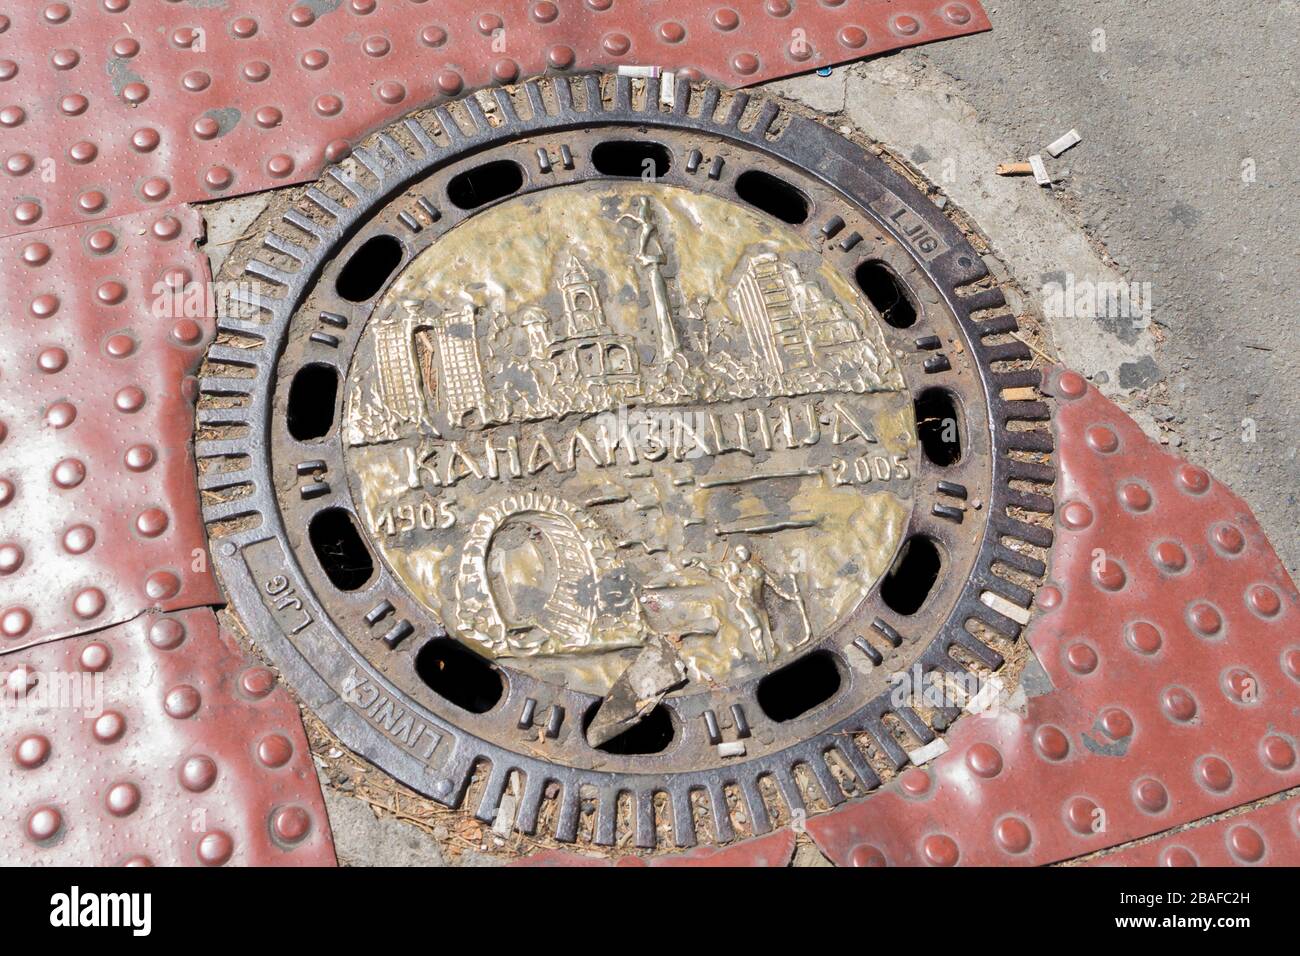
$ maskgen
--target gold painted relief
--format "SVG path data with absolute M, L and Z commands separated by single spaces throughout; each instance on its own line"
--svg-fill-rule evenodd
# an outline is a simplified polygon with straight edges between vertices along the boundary
M 669 186 L 603 183 L 558 188 L 493 207 L 449 232 L 407 267 L 377 308 L 349 371 L 345 429 L 347 458 L 369 533 L 396 576 L 460 639 L 488 655 L 602 695 L 653 634 L 671 641 L 691 680 L 718 683 L 753 675 L 837 629 L 893 561 L 910 509 L 916 424 L 901 374 L 867 302 L 797 233 L 735 203 Z

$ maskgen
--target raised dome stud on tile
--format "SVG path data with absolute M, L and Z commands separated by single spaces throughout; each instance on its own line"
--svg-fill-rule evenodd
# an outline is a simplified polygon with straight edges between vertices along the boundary
M 196 688 L 187 684 L 180 684 L 168 690 L 163 699 L 163 708 L 167 715 L 173 719 L 182 720 L 192 717 L 198 712 L 202 702 L 201 696 Z
M 908 768 L 899 776 L 899 786 L 908 795 L 914 797 L 922 797 L 931 792 L 932 782 L 929 774 L 921 768 Z
M 1282 609 L 1282 601 L 1280 596 L 1274 588 L 1263 584 L 1250 585 L 1246 592 L 1246 603 L 1251 610 L 1265 619 L 1271 619 L 1277 617 Z
M 1161 814 L 1169 807 L 1169 795 L 1164 785 L 1159 781 L 1149 777 L 1137 781 L 1132 788 L 1132 794 L 1134 802 L 1140 809 L 1149 814 Z
M 122 782 L 114 785 L 110 788 L 105 798 L 105 803 L 108 810 L 113 816 L 120 817 L 130 816 L 140 806 L 141 794 L 139 788 L 134 783 Z
M 1124 588 L 1128 580 L 1128 576 L 1123 567 L 1118 561 L 1104 555 L 1098 559 L 1093 568 L 1092 576 L 1095 584 L 1101 590 L 1112 592 L 1118 591 Z
M 1211 483 L 1208 473 L 1196 466 L 1188 464 L 1184 464 L 1177 469 L 1177 484 L 1180 489 L 1192 495 L 1201 495 L 1209 490 Z
M 1196 717 L 1198 711 L 1198 707 L 1195 699 L 1191 692 L 1184 687 L 1174 686 L 1165 690 L 1161 696 L 1162 707 L 1166 714 L 1171 720 L 1181 723 L 1188 723 Z
M 1221 523 L 1213 526 L 1210 531 L 1210 536 L 1212 543 L 1217 551 L 1226 556 L 1235 556 L 1242 553 L 1245 547 L 1245 539 L 1239 528 L 1229 523 Z
M 1281 772 L 1292 769 L 1296 765 L 1297 757 L 1295 746 L 1286 738 L 1276 734 L 1272 734 L 1266 737 L 1261 744 L 1261 755 L 1263 760 L 1271 769 Z
M 141 537 L 156 537 L 166 531 L 166 527 L 169 523 L 165 511 L 156 507 L 148 507 L 135 516 L 135 530 Z
M 1084 642 L 1080 641 L 1069 645 L 1066 651 L 1066 661 L 1071 670 L 1080 675 L 1092 674 L 1099 667 L 1100 659 L 1096 649 Z
M 970 748 L 966 756 L 966 764 L 973 773 L 981 778 L 990 779 L 1000 774 L 1003 768 L 1003 759 L 1001 754 L 993 745 L 986 743 L 979 743 Z
M 1184 548 L 1176 542 L 1166 540 L 1157 543 L 1152 550 L 1151 554 L 1154 562 L 1160 570 L 1173 574 L 1182 572 L 1187 569 L 1188 557 Z
M 22 547 L 16 543 L 8 542 L 0 545 L 0 575 L 10 575 L 21 567 L 25 554 Z
M 1234 782 L 1234 776 L 1231 768 L 1228 763 L 1219 757 L 1211 755 L 1203 758 L 1196 763 L 1195 777 L 1198 783 L 1216 793 L 1222 793 L 1231 789 Z
M 79 657 L 79 663 L 82 669 L 92 673 L 100 673 L 107 669 L 112 660 L 112 652 L 110 648 L 105 642 L 96 640 L 89 643 L 82 648 Z
M 310 832 L 312 825 L 311 817 L 307 810 L 295 805 L 277 808 L 271 816 L 271 828 L 277 839 L 286 844 L 294 844 L 300 842 Z
M 36 843 L 47 843 L 52 841 L 58 836 L 64 825 L 63 817 L 60 811 L 52 806 L 42 806 L 34 810 L 27 819 L 26 830 L 29 839 Z
M 1069 755 L 1070 749 L 1069 739 L 1060 728 L 1052 725 L 1044 725 L 1036 730 L 1034 737 L 1035 747 L 1043 757 L 1051 761 L 1062 761 Z
M 1199 636 L 1211 638 L 1220 636 L 1224 629 L 1224 619 L 1217 607 L 1206 601 L 1195 601 L 1188 608 L 1186 612 L 1187 620 L 1193 631 Z
M 1065 504 L 1060 510 L 1060 520 L 1065 527 L 1071 530 L 1079 530 L 1087 527 L 1093 522 L 1093 511 L 1084 502 L 1073 501 Z
M 240 689 L 252 699 L 259 699 L 264 697 L 275 688 L 275 676 L 270 670 L 264 667 L 255 667 L 244 672 L 240 678 Z
M 179 772 L 179 779 L 183 787 L 190 792 L 199 793 L 206 791 L 213 785 L 218 775 L 218 769 L 214 761 L 205 755 L 197 755 L 189 758 L 182 765 Z
M 1066 819 L 1070 828 L 1076 836 L 1088 837 L 1098 835 L 1101 831 L 1102 822 L 1105 818 L 1101 809 L 1095 801 L 1085 796 L 1076 796 L 1067 801 L 1064 810 Z
M 994 833 L 996 841 L 1002 849 L 1011 854 L 1021 854 L 1027 851 L 1032 843 L 1032 833 L 1028 824 L 1018 816 L 1008 816 L 999 821 L 995 827 Z
M 126 731 L 127 725 L 126 719 L 118 710 L 107 710 L 92 721 L 92 733 L 95 740 L 102 744 L 113 744 L 121 740 Z
M 1261 862 L 1264 858 L 1266 851 L 1265 841 L 1257 829 L 1248 824 L 1241 824 L 1233 827 L 1228 833 L 1228 844 L 1233 856 L 1245 863 L 1252 864 Z
M 926 863 L 933 866 L 942 867 L 956 866 L 960 858 L 960 850 L 955 840 L 946 834 L 935 834 L 925 838 L 922 844 L 922 855 Z
M 214 830 L 206 833 L 198 840 L 197 855 L 199 860 L 203 865 L 212 866 L 221 866 L 229 862 L 235 851 L 234 839 L 227 833 L 220 830 Z
M 853 849 L 849 858 L 849 865 L 855 867 L 883 867 L 887 865 L 886 859 L 881 851 L 876 847 L 866 844 L 862 844 Z
M 51 745 L 48 737 L 40 734 L 32 734 L 22 738 L 15 747 L 13 753 L 15 762 L 24 769 L 29 770 L 39 767 L 47 761 L 51 752 Z
M 1119 500 L 1126 509 L 1139 513 L 1151 510 L 1152 502 L 1151 492 L 1144 486 L 1134 481 L 1127 481 L 1119 489 Z
M 268 768 L 278 768 L 283 766 L 289 761 L 293 754 L 293 745 L 283 734 L 275 733 L 263 738 L 257 745 L 257 756 L 259 761 Z
M 1118 451 L 1120 446 L 1119 439 L 1114 430 L 1104 425 L 1095 425 L 1088 428 L 1085 434 L 1085 439 L 1089 447 L 1094 451 L 1100 454 L 1112 454 Z

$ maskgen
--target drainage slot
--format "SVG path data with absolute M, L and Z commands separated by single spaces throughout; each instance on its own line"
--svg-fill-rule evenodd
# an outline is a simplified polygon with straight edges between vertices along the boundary
M 452 638 L 444 637 L 428 641 L 417 653 L 415 664 L 417 674 L 427 687 L 454 705 L 472 713 L 485 713 L 495 707 L 504 694 L 504 681 L 498 667 Z
M 308 441 L 326 436 L 333 427 L 339 375 L 334 367 L 323 364 L 310 364 L 299 370 L 295 375 L 290 388 L 287 409 L 287 427 L 291 436 L 298 441 Z
M 798 225 L 809 219 L 810 201 L 804 193 L 783 179 L 759 170 L 750 170 L 741 174 L 736 180 L 735 189 L 738 197 L 747 203 L 756 207 L 787 223 Z
M 931 539 L 923 535 L 915 535 L 906 541 L 893 567 L 881 583 L 881 598 L 890 609 L 901 615 L 912 615 L 922 607 L 938 579 L 942 564 L 938 548 Z
M 889 326 L 902 329 L 910 327 L 917 321 L 918 312 L 904 286 L 890 267 L 878 260 L 871 260 L 859 266 L 855 273 L 857 283 L 868 299 Z
M 377 294 L 400 263 L 403 256 L 402 244 L 393 236 L 381 234 L 372 237 L 353 253 L 341 270 L 336 281 L 336 291 L 343 298 L 352 302 L 365 302 Z
M 959 461 L 962 455 L 961 432 L 955 397 L 942 387 L 925 390 L 915 401 L 915 414 L 919 439 L 923 453 L 927 460 L 940 467 L 947 467 Z
M 771 719 L 778 722 L 793 720 L 829 700 L 840 688 L 841 676 L 833 655 L 825 651 L 818 651 L 807 655 L 762 679 L 757 688 L 757 700 L 764 713 Z
M 619 755 L 637 755 L 663 753 L 675 739 L 676 729 L 670 709 L 660 704 L 632 727 L 596 748 L 603 752 Z M 596 701 L 585 714 L 583 724 L 584 736 L 603 701 Z
M 461 209 L 469 210 L 505 197 L 517 191 L 522 187 L 524 180 L 522 168 L 515 162 L 508 160 L 499 160 L 484 164 L 462 172 L 451 179 L 447 187 L 447 195 L 451 202 Z
M 668 148 L 656 142 L 618 140 L 601 142 L 594 147 L 591 156 L 592 165 L 605 176 L 638 178 L 652 180 L 664 177 L 669 171 L 671 164 L 671 154 Z
M 320 564 L 332 583 L 341 590 L 354 591 L 364 585 L 374 574 L 374 564 L 349 512 L 340 508 L 330 508 L 317 513 L 311 520 L 309 531 L 310 542 Z

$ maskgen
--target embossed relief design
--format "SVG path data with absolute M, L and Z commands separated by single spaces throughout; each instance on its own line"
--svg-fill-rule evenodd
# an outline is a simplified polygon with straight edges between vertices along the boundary
M 794 232 L 740 205 L 673 187 L 633 182 L 562 187 L 508 202 L 475 217 L 440 239 L 405 270 L 376 309 L 348 376 L 345 442 L 370 534 L 398 578 L 457 636 L 488 654 L 601 694 L 653 632 L 672 640 L 696 681 L 719 682 L 756 672 L 833 631 L 855 608 L 892 561 L 910 508 L 915 426 L 903 379 L 874 316 L 855 289 Z

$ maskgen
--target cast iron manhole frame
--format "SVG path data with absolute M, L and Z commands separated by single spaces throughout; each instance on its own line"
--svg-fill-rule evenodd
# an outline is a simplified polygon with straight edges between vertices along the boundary
M 200 389 L 196 452 L 215 564 L 236 613 L 298 694 L 343 743 L 404 783 L 446 805 L 459 805 L 478 765 L 491 765 L 474 815 L 491 822 L 515 773 L 524 777 L 514 824 L 523 833 L 535 833 L 544 800 L 555 800 L 554 837 L 563 843 L 577 839 L 584 801 L 596 803 L 591 839 L 597 846 L 615 843 L 621 796 L 628 795 L 636 846 L 654 849 L 665 816 L 677 847 L 697 842 L 696 794 L 707 800 L 710 842 L 734 839 L 729 793 L 743 800 L 749 834 L 765 833 L 785 814 L 807 812 L 807 792 L 829 807 L 870 791 L 910 760 L 903 739 L 926 745 L 961 712 L 941 702 L 923 716 L 885 691 L 856 702 L 851 666 L 836 696 L 855 703 L 850 715 L 801 736 L 802 716 L 775 750 L 692 770 L 659 773 L 650 759 L 571 767 L 536 757 L 521 735 L 513 747 L 481 736 L 425 708 L 360 654 L 335 620 L 363 641 L 408 640 L 414 602 L 368 597 L 356 614 L 329 613 L 329 595 L 317 596 L 322 573 L 305 573 L 294 554 L 307 546 L 305 523 L 283 520 L 287 501 L 318 509 L 347 498 L 347 480 L 320 460 L 301 454 L 289 474 L 273 460 L 272 428 L 289 388 L 276 388 L 286 350 L 336 354 L 345 335 L 355 343 L 368 315 L 320 312 L 309 334 L 289 341 L 303 305 L 330 267 L 338 269 L 385 212 L 399 237 L 439 235 L 492 204 L 460 212 L 448 199 L 411 190 L 440 170 L 468 168 L 507 147 L 534 157 L 520 192 L 551 187 L 586 162 L 585 149 L 601 138 L 699 137 L 699 146 L 673 158 L 685 179 L 730 185 L 743 169 L 729 169 L 710 143 L 753 151 L 810 179 L 839 197 L 838 211 L 809 221 L 824 256 L 852 278 L 876 235 L 909 253 L 888 263 L 911 293 L 956 318 L 955 329 L 920 323 L 907 331 L 911 394 L 942 385 L 959 398 L 966 469 L 985 470 L 981 496 L 925 467 L 917 472 L 909 535 L 918 530 L 971 555 L 969 573 L 945 583 L 957 595 L 935 603 L 950 609 L 926 625 L 877 616 L 864 622 L 859 649 L 878 667 L 891 666 L 892 652 L 908 653 L 902 693 L 920 676 L 970 673 L 952 650 L 994 671 L 1003 657 L 966 627 L 970 621 L 1014 641 L 1022 625 L 988 603 L 1030 607 L 1034 591 L 1010 578 L 1042 580 L 1044 563 L 1009 542 L 1049 548 L 1051 530 L 1016 517 L 1017 510 L 1050 515 L 1051 497 L 1024 489 L 1051 485 L 1049 407 L 1037 398 L 1003 398 L 1004 389 L 1036 389 L 1040 373 L 1025 367 L 1031 351 L 1009 335 L 1018 329 L 982 260 L 956 226 L 882 159 L 772 99 L 679 79 L 666 91 L 658 80 L 589 74 L 500 88 L 408 117 L 368 139 L 253 239 L 255 256 L 234 256 L 250 286 L 234 294 L 258 319 L 221 316 Z M 558 710 L 511 688 L 498 708 L 522 731 L 551 734 Z M 730 712 L 723 723 L 729 736 L 751 739 L 750 718 Z M 581 148 L 537 149 L 530 138 L 569 137 Z M 389 283 L 418 252 L 405 242 L 402 263 L 389 275 Z M 851 741 L 865 735 L 878 766 Z M 759 784 L 775 781 L 776 812 Z M 838 754 L 838 776 L 826 759 Z

